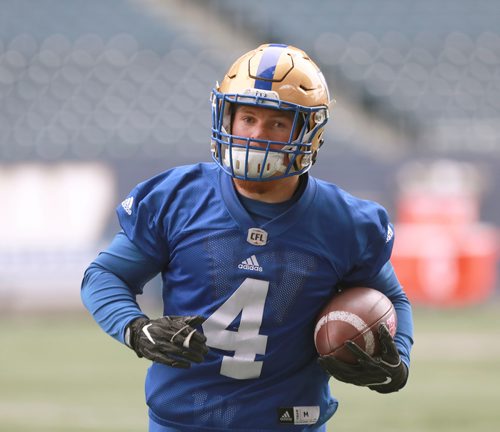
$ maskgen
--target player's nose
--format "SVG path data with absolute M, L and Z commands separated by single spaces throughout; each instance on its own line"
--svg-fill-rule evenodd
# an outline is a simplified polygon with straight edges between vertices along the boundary
M 256 125 L 252 130 L 250 138 L 252 140 L 269 140 L 269 134 L 263 125 Z M 254 141 L 253 143 L 252 141 L 252 146 L 263 148 L 267 148 L 267 143 L 258 141 Z

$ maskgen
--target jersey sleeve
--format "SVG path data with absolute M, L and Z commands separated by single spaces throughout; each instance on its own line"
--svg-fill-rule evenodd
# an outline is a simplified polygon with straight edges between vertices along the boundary
M 355 243 L 352 249 L 354 252 L 351 258 L 351 266 L 349 271 L 343 278 L 343 283 L 348 284 L 360 284 L 375 277 L 390 258 L 392 251 L 394 239 L 394 230 L 387 213 L 385 209 L 376 203 L 369 201 L 360 201 L 355 204 L 353 215 L 353 227 L 354 231 L 353 240 Z
M 169 255 L 168 246 L 168 240 L 164 226 L 165 213 L 163 209 L 164 198 L 167 191 L 161 189 L 160 184 L 163 179 L 160 175 L 136 186 L 122 203 L 117 207 L 116 211 L 121 228 L 128 238 L 144 253 L 158 263 L 165 264 L 168 260 Z
M 412 311 L 411 305 L 395 273 L 390 261 L 384 265 L 379 273 L 373 278 L 365 283 L 367 286 L 377 289 L 382 292 L 390 299 L 393 304 L 397 314 L 397 323 L 398 321 L 397 331 L 394 339 L 397 347 L 402 359 L 409 368 L 410 364 L 410 355 L 413 342 L 414 333 Z
M 413 343 L 413 322 L 411 305 L 397 278 L 390 261 L 394 240 L 394 232 L 387 213 L 384 208 L 377 204 L 369 201 L 361 201 L 356 205 L 353 221 L 355 246 L 353 249 L 355 253 L 351 269 L 344 277 L 341 284 L 345 286 L 368 286 L 379 290 L 385 294 L 394 305 L 398 319 L 398 328 L 394 339 L 402 359 L 406 365 L 410 366 L 410 354 Z
M 100 253 L 96 259 L 91 263 L 85 272 L 81 287 L 81 296 L 83 303 L 103 330 L 116 339 L 123 343 L 125 329 L 129 322 L 138 317 L 145 316 L 136 301 L 136 295 L 142 293 L 143 286 L 160 271 L 159 265 L 144 254 L 121 232 L 117 234 L 108 248 Z

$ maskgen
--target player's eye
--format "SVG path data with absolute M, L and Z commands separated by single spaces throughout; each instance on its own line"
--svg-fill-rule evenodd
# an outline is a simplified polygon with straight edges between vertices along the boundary
M 293 122 L 288 120 L 289 119 L 275 119 L 273 123 L 273 127 L 277 129 L 284 129 L 288 130 L 292 128 Z
M 239 119 L 244 123 L 248 124 L 252 124 L 256 121 L 255 120 L 252 116 L 246 115 L 244 116 L 243 116 Z

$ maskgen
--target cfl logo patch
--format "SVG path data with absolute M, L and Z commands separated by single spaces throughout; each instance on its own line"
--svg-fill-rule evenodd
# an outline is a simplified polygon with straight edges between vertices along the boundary
M 248 229 L 247 242 L 253 245 L 260 246 L 262 246 L 267 244 L 268 234 L 267 232 L 259 228 L 252 228 Z

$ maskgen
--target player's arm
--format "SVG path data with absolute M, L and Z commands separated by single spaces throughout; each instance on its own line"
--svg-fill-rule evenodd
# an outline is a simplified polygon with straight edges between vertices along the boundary
M 365 285 L 372 287 L 381 291 L 390 299 L 393 304 L 397 314 L 398 324 L 397 330 L 394 339 L 395 344 L 403 362 L 409 367 L 410 365 L 410 355 L 413 342 L 413 320 L 411 304 L 399 281 L 391 263 L 388 261 L 382 268 L 378 274 L 373 278 L 365 282 Z
M 348 342 L 347 347 L 355 356 L 358 360 L 357 364 L 350 364 L 342 362 L 332 357 L 324 357 L 319 360 L 322 367 L 330 374 L 338 380 L 360 386 L 366 386 L 381 393 L 388 393 L 397 391 L 406 385 L 408 377 L 410 352 L 413 341 L 413 326 L 411 306 L 397 279 L 391 264 L 387 262 L 376 276 L 360 284 L 378 289 L 386 294 L 394 304 L 398 318 L 398 328 L 394 340 L 386 327 L 382 326 L 379 332 L 382 353 L 380 357 L 371 357 L 353 342 Z
M 208 350 L 205 344 L 205 336 L 194 329 L 202 320 L 198 317 L 167 317 L 151 320 L 142 312 L 136 301 L 136 295 L 142 293 L 143 286 L 161 270 L 161 265 L 142 253 L 122 231 L 114 239 L 110 246 L 97 257 L 86 270 L 82 284 L 81 295 L 83 303 L 103 330 L 119 341 L 126 344 L 136 352 L 138 356 L 177 367 L 189 367 L 191 361 L 200 362 Z

